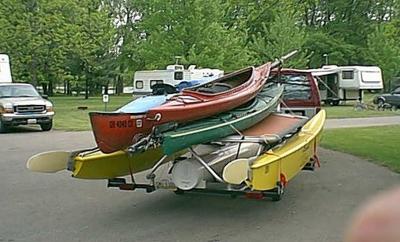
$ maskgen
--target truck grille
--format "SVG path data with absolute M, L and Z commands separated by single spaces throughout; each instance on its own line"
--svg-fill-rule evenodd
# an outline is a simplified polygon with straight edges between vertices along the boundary
M 16 106 L 14 111 L 18 113 L 40 113 L 46 110 L 44 105 L 19 105 L 21 106 Z

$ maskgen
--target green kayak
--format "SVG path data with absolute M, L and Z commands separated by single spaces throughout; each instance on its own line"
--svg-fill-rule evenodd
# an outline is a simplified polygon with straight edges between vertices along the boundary
M 166 155 L 170 155 L 176 152 L 190 147 L 193 145 L 214 141 L 246 129 L 256 124 L 275 111 L 283 91 L 283 86 L 279 86 L 275 84 L 269 83 L 262 89 L 255 99 L 240 107 L 217 115 L 178 126 L 173 131 L 169 131 L 161 134 L 161 147 Z

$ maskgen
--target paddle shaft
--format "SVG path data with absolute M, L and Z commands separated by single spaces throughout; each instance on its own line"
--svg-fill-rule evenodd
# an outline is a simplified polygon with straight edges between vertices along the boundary
M 297 51 L 299 50 L 294 50 L 278 59 L 271 64 L 271 69 L 273 69 L 283 64 L 283 62 L 292 57 L 299 52 Z

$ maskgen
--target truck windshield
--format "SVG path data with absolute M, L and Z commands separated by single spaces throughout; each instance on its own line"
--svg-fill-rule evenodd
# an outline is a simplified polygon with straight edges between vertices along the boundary
M 28 85 L 1 85 L 0 88 L 0 98 L 20 97 L 38 97 L 39 95 L 38 93 L 32 86 Z

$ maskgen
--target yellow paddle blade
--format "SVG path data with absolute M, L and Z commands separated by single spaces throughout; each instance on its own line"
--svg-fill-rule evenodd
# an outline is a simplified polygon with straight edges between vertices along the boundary
M 230 184 L 233 184 L 238 185 L 247 180 L 248 176 L 249 164 L 249 160 L 247 159 L 238 159 L 231 162 L 224 167 L 223 173 L 223 177 L 224 181 Z
M 28 160 L 26 165 L 29 170 L 37 172 L 52 173 L 54 173 L 63 170 L 67 168 L 68 161 L 70 157 L 71 153 L 66 151 L 50 151 L 48 152 L 40 153 L 33 156 Z

